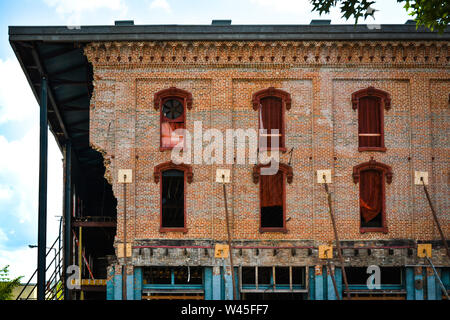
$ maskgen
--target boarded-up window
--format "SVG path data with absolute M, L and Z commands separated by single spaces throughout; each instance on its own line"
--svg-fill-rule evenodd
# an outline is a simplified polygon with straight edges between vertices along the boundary
M 183 228 L 185 219 L 184 216 L 184 173 L 183 171 L 172 169 L 174 170 L 167 170 L 162 172 L 161 201 L 162 208 L 161 225 L 162 228 Z
M 261 175 L 260 177 L 261 221 L 261 228 L 283 228 L 284 224 L 284 205 L 283 188 L 284 186 L 283 173 L 279 170 L 277 174 L 273 175 Z
M 358 114 L 359 128 L 359 148 L 379 148 L 383 147 L 382 138 L 381 113 L 380 102 L 380 98 L 374 97 L 364 97 L 359 100 Z
M 282 99 L 275 97 L 267 97 L 262 99 L 261 98 L 260 119 L 259 128 L 265 130 L 260 133 L 260 146 L 262 145 L 262 141 L 266 140 L 266 145 L 268 150 L 275 149 L 284 148 L 282 136 L 284 133 L 283 123 L 282 104 Z M 272 145 L 272 140 L 275 141 L 276 145 Z
M 386 151 L 384 139 L 384 110 L 390 110 L 391 101 L 389 93 L 383 91 L 369 86 L 368 88 L 357 91 L 352 94 L 352 109 L 357 110 L 358 118 L 358 151 Z

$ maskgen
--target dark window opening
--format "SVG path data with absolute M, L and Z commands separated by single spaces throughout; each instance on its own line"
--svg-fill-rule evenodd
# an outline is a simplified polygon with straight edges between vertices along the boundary
M 401 285 L 403 282 L 402 269 L 397 267 L 381 267 L 381 284 L 384 285 Z
M 143 283 L 148 285 L 153 284 L 169 284 L 173 285 L 175 284 L 179 285 L 186 284 L 203 284 L 203 269 L 200 267 L 185 267 L 147 267 L 143 268 Z
M 167 267 L 145 267 L 147 268 L 143 268 L 143 284 L 171 284 L 171 269 Z
M 174 283 L 177 284 L 201 284 L 203 283 L 203 279 L 202 268 L 200 267 L 177 267 L 173 269 L 174 275 Z
M 177 170 L 167 170 L 162 172 L 162 200 L 161 198 L 162 209 L 161 226 L 164 228 L 184 228 L 184 172 Z
M 402 276 L 402 268 L 396 267 L 380 267 L 380 285 L 403 285 Z M 366 285 L 368 279 L 374 272 L 367 273 L 367 267 L 346 267 L 346 272 L 347 280 L 349 285 Z
M 365 170 L 360 173 L 360 203 L 361 225 L 362 228 L 368 228 L 372 227 L 379 228 L 383 227 L 383 223 L 382 219 L 383 213 L 383 186 L 382 182 L 383 178 L 383 173 L 377 170 Z
M 267 285 L 271 284 L 272 272 L 272 267 L 258 267 L 258 284 L 263 284 Z
M 292 267 L 292 283 L 295 284 L 299 284 L 304 285 L 304 281 L 306 276 L 305 273 L 305 268 L 303 267 Z
M 289 267 L 276 267 L 275 270 L 275 283 L 278 285 L 289 285 L 290 283 L 290 276 Z
M 277 227 L 282 228 L 283 226 L 283 207 L 281 206 L 273 206 L 269 207 L 262 207 L 261 210 L 261 227 L 264 228 Z
M 256 281 L 256 271 L 255 267 L 243 267 L 242 270 L 242 284 L 244 284 L 255 285 Z
M 278 170 L 278 173 L 274 175 L 260 175 L 261 201 L 261 228 L 284 228 L 284 202 L 283 195 L 284 189 L 283 178 L 284 176 L 282 172 Z

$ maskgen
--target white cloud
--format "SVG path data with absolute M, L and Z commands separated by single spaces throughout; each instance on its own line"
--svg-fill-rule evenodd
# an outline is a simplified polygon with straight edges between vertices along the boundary
M 7 235 L 0 227 L 0 241 L 7 241 L 8 239 Z
M 69 0 L 45 0 L 45 3 L 50 7 L 54 7 L 57 13 L 62 17 L 67 19 L 67 25 L 77 25 L 81 23 L 82 14 L 86 12 L 92 12 L 101 9 L 107 9 L 116 11 L 120 11 L 125 14 L 128 10 L 127 5 L 121 0 L 75 0 L 77 1 Z
M 306 14 L 309 14 L 312 8 L 309 0 L 250 0 L 251 3 L 279 12 L 302 12 Z
M 2 60 L 0 58 L 0 74 L 8 76 L 0 77 L 0 124 L 10 121 L 23 120 L 37 114 L 36 105 L 36 101 L 29 87 L 25 76 L 17 60 L 10 59 Z
M 162 9 L 169 13 L 171 12 L 171 8 L 169 2 L 168 4 L 167 0 L 155 0 L 150 4 L 150 8 L 153 9 Z
M 20 137 L 13 139 L 4 132 L 0 132 L 0 224 L 0 266 L 10 265 L 11 274 L 16 276 L 21 275 L 31 276 L 36 267 L 36 249 L 29 249 L 27 244 L 36 244 L 37 224 L 39 166 L 39 107 L 16 60 L 0 60 L 0 74 L 7 74 L 8 77 L 0 77 L 0 124 L 7 126 L 15 126 L 20 128 Z M 59 220 L 54 217 L 62 214 L 62 156 L 51 133 L 49 133 L 48 168 L 48 198 L 47 221 L 47 246 L 52 244 L 56 238 L 59 230 Z
M 21 280 L 22 283 L 26 283 L 36 269 L 37 259 L 37 249 L 32 249 L 28 247 L 16 250 L 10 251 L 0 247 L 0 268 L 9 265 L 9 278 L 15 278 L 19 276 L 25 276 Z M 36 275 L 32 282 L 32 283 L 36 283 Z
M 8 200 L 12 198 L 13 193 L 11 189 L 11 187 L 4 185 L 0 185 L 0 201 L 3 200 Z

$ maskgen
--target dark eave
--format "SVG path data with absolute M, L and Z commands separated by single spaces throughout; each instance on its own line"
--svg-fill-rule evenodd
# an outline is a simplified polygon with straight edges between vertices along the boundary
M 89 148 L 89 105 L 93 88 L 92 83 L 92 68 L 83 53 L 83 46 L 75 42 L 60 42 L 29 40 L 25 41 L 14 41 L 10 39 L 11 45 L 26 77 L 36 99 L 40 102 L 41 82 L 42 75 L 48 78 L 48 115 L 49 127 L 62 151 L 63 144 L 68 140 L 72 140 L 73 152 L 80 167 L 89 166 L 102 167 L 102 159 L 97 152 Z
M 67 26 L 17 27 L 10 27 L 9 32 L 11 41 L 30 41 L 73 42 L 108 41 L 122 41 L 195 40 L 233 40 L 237 41 L 252 40 L 368 40 L 450 40 L 450 28 L 447 27 L 446 31 L 441 35 L 436 32 L 431 32 L 423 28 L 416 29 L 415 25 L 408 24 L 398 25 L 354 25 L 349 24 L 345 25 L 137 25 L 93 26 L 81 26 L 77 27 Z

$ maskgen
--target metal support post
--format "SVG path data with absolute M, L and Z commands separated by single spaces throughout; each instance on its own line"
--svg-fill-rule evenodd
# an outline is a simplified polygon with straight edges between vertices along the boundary
M 47 213 L 47 174 L 48 152 L 48 131 L 47 108 L 47 80 L 45 76 L 43 76 L 41 81 L 40 114 L 40 138 L 39 161 L 39 185 L 38 220 L 38 257 L 37 266 L 38 264 L 37 273 L 37 300 L 45 300 L 46 273 L 46 235 Z

